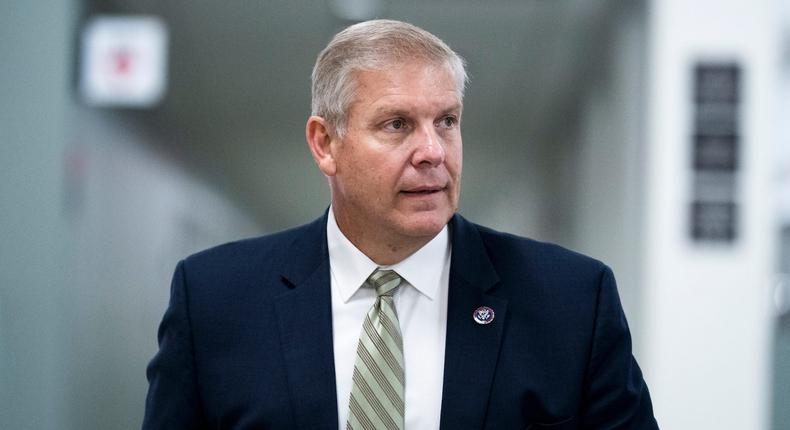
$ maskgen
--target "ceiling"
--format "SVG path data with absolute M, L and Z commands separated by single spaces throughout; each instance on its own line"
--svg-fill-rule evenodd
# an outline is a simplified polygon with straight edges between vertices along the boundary
M 336 31 L 353 22 L 336 15 L 338 0 L 316 1 L 278 0 L 271 1 L 141 0 L 86 1 L 85 17 L 96 13 L 156 14 L 164 18 L 170 33 L 169 87 L 161 105 L 151 110 L 114 112 L 162 137 L 157 144 L 196 170 L 200 176 L 230 196 L 262 222 L 277 226 L 289 224 L 287 218 L 295 207 L 311 213 L 328 202 L 319 172 L 313 168 L 304 141 L 304 122 L 309 114 L 309 76 L 317 54 Z M 409 21 L 436 34 L 467 59 L 471 82 L 466 99 L 464 127 L 465 142 L 472 136 L 522 136 L 522 140 L 503 138 L 500 148 L 548 139 L 572 115 L 574 102 L 597 70 L 606 51 L 607 27 L 623 3 L 610 0 L 520 0 L 391 1 L 377 0 L 376 16 Z M 312 183 L 297 194 L 283 197 L 283 190 L 306 181 Z M 282 211 L 267 204 L 272 198 L 285 199 Z M 317 203 L 304 206 L 304 195 Z M 291 171 L 303 172 L 297 178 Z M 481 146 L 477 151 L 491 150 Z

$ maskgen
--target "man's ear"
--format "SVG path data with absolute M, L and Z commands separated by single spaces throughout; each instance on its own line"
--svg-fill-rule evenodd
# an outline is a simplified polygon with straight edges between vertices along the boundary
M 317 116 L 311 116 L 308 120 L 306 126 L 306 138 L 310 151 L 320 170 L 327 176 L 334 176 L 336 172 L 336 164 L 331 143 L 335 137 L 330 132 L 330 127 L 324 118 Z

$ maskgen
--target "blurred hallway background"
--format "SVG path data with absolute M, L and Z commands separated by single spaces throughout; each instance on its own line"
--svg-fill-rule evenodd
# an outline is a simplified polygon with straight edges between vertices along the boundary
M 605 261 L 614 269 L 634 339 L 635 352 L 651 390 L 660 426 L 670 429 L 790 429 L 790 119 L 790 0 L 668 0 L 390 1 L 384 0 L 246 1 L 56 0 L 29 2 L 10 0 L 0 4 L 0 422 L 8 429 L 127 429 L 140 427 L 146 390 L 145 366 L 156 351 L 156 330 L 168 300 L 170 276 L 178 260 L 195 251 L 230 240 L 273 232 L 315 219 L 330 203 L 325 180 L 313 164 L 303 138 L 310 107 L 310 71 L 318 53 L 336 31 L 356 21 L 377 17 L 409 21 L 436 34 L 467 59 L 471 81 L 465 101 L 463 129 L 465 158 L 460 212 L 478 223 L 572 248 Z M 162 93 L 137 101 L 134 86 L 102 99 L 86 90 L 91 35 L 99 24 L 122 40 L 129 22 L 145 23 L 138 39 L 162 37 L 161 51 L 144 44 L 144 55 L 163 54 L 165 68 L 148 71 L 163 81 Z M 124 51 L 111 58 L 116 73 L 136 64 Z

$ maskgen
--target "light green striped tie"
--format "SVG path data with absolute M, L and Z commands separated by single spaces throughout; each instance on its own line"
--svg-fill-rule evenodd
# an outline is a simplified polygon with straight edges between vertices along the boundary
M 402 279 L 395 271 L 377 269 L 366 281 L 364 286 L 376 289 L 377 299 L 365 318 L 359 343 L 353 377 L 353 384 L 350 399 L 350 408 L 346 430 L 403 430 L 405 409 L 403 344 L 396 310 L 393 301 L 393 293 L 401 285 Z

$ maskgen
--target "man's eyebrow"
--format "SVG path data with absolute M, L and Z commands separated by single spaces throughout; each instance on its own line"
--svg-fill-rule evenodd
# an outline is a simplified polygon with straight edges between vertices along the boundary
M 443 110 L 443 114 L 446 114 L 456 112 L 460 113 L 463 109 L 463 104 L 459 102 Z
M 392 107 L 384 106 L 373 109 L 373 117 L 392 116 L 407 117 L 411 116 L 410 110 L 397 107 Z M 450 113 L 461 112 L 463 107 L 463 103 L 454 103 L 448 107 L 441 110 L 441 115 L 445 115 Z
M 405 109 L 401 108 L 397 108 L 385 106 L 374 109 L 373 114 L 375 117 L 388 116 L 409 116 L 409 111 Z

